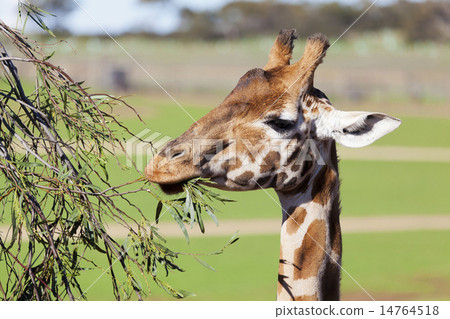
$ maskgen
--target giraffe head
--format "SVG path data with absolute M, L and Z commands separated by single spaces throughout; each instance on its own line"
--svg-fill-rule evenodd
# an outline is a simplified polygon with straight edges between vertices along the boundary
M 329 46 L 329 42 L 324 35 L 316 34 L 308 38 L 303 56 L 297 63 L 290 64 L 295 37 L 295 30 L 286 30 L 280 32 L 269 54 L 269 61 L 263 69 L 252 69 L 242 76 L 236 86 L 221 104 L 191 126 L 185 133 L 168 143 L 153 159 L 146 168 L 146 176 L 150 181 L 158 183 L 167 194 L 181 192 L 183 183 L 197 177 L 209 178 L 212 186 L 223 189 L 240 191 L 272 187 L 280 191 L 293 189 L 302 184 L 315 165 L 325 163 L 327 154 L 323 146 L 334 140 L 347 147 L 361 147 L 369 144 L 398 127 L 402 121 L 381 113 L 353 112 L 339 111 L 332 106 L 325 94 L 313 86 L 314 72 L 322 60 Z

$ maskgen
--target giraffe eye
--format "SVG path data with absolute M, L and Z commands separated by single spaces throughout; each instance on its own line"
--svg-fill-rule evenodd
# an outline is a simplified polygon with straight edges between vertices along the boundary
M 274 119 L 264 122 L 273 129 L 278 132 L 284 132 L 292 129 L 295 125 L 295 121 L 286 120 L 280 119 Z

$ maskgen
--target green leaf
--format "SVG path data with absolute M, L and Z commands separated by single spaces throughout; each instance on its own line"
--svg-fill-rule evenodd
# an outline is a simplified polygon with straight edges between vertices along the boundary
M 72 170 L 66 170 L 68 169 L 66 165 L 65 166 L 64 164 L 63 169 L 60 170 L 58 178 L 59 180 L 63 181 L 68 178 L 68 175 L 69 177 L 72 173 Z
M 188 188 L 186 188 L 185 191 L 186 195 L 186 199 L 184 204 L 183 215 L 184 219 L 187 220 L 187 217 L 188 215 L 191 221 L 190 227 L 192 228 L 194 223 L 194 219 L 192 215 L 191 213 L 190 215 L 190 206 L 192 202 L 191 196 Z
M 26 216 L 25 214 L 25 223 L 29 236 L 29 237 L 34 236 L 34 232 L 32 228 L 31 227 L 30 221 L 27 214 Z M 29 242 L 33 242 L 32 240 Z
M 128 251 L 133 245 L 133 241 L 131 237 L 129 236 L 127 236 L 124 241 L 123 240 L 122 246 L 125 251 Z
M 203 234 L 205 233 L 205 229 L 203 221 L 201 217 L 201 215 L 198 211 L 197 214 L 197 218 L 199 226 L 200 229 Z
M 109 179 L 109 177 L 108 170 L 106 168 L 106 163 L 102 162 L 99 163 L 99 164 L 102 169 L 105 176 L 105 178 L 108 182 Z
M 163 207 L 163 204 L 160 200 L 157 205 L 155 219 L 156 224 L 158 224 L 160 215 L 161 212 Z
M 183 223 L 178 214 L 173 207 L 170 207 L 169 210 L 170 213 L 179 226 L 183 233 L 188 244 L 189 244 L 189 237 L 186 229 Z
M 196 296 L 196 294 L 185 290 L 179 290 L 178 292 L 183 295 L 183 298 L 187 297 Z
M 218 220 L 216 216 L 211 210 L 208 205 L 207 207 L 206 205 L 205 210 L 207 213 L 213 220 L 218 227 L 219 225 L 219 224 Z
M 226 246 L 228 246 L 234 243 L 239 240 L 238 236 L 237 238 L 239 231 L 236 231 L 230 239 Z
M 42 29 L 51 35 L 52 37 L 56 37 L 53 32 L 49 29 L 42 19 L 43 18 L 40 17 L 44 15 L 42 13 L 51 15 L 50 14 L 39 8 L 33 5 L 26 5 L 22 3 L 19 3 L 25 8 L 26 14 L 27 12 L 27 17 L 29 17 Z
M 47 61 L 52 58 L 56 51 L 53 51 L 52 53 L 44 58 L 44 61 Z
M 43 165 L 43 164 L 35 162 L 24 162 L 10 161 L 13 163 L 17 165 L 28 167 L 42 167 Z
M 131 279 L 134 287 L 135 287 L 140 291 L 142 291 L 142 285 L 138 278 L 140 277 L 136 276 L 132 270 L 130 270 L 131 274 Z
M 169 294 L 174 297 L 180 299 L 189 296 L 195 296 L 195 295 L 189 292 L 181 290 L 179 291 L 173 288 L 165 282 L 156 278 L 155 279 L 156 283 L 162 288 Z
M 204 198 L 202 193 L 198 189 L 194 188 L 195 193 L 204 201 Z
M 204 261 L 200 259 L 195 256 L 192 257 L 203 266 L 208 269 L 215 272 L 217 271 L 210 265 Z
M 72 262 L 71 269 L 75 269 L 78 259 L 78 249 L 76 246 L 72 254 L 72 257 L 71 264 Z
M 85 175 L 86 172 L 89 167 L 89 163 L 87 161 L 85 164 L 79 172 L 78 171 L 77 179 L 81 178 L 84 174 Z
M 158 230 L 157 228 L 150 225 L 150 230 L 153 235 L 154 235 L 163 242 L 165 243 L 166 241 L 166 239 L 160 235 L 157 231 Z
M 73 222 L 77 220 L 78 220 L 79 217 L 81 213 L 79 210 L 75 210 L 67 219 L 68 222 Z
M 17 225 L 16 220 L 17 222 L 16 212 L 15 214 L 16 210 L 14 206 L 13 209 L 11 211 L 11 224 L 13 232 L 11 239 L 11 242 L 9 248 L 13 246 L 16 240 L 18 230 L 17 229 Z M 14 194 L 13 205 L 16 205 L 17 199 L 17 193 Z
M 192 229 L 196 221 L 199 223 L 201 223 L 201 217 L 198 213 L 195 207 L 193 202 L 191 200 L 189 207 L 189 212 L 191 220 L 191 229 Z M 199 209 L 198 206 L 197 208 Z
M 91 184 L 86 186 L 88 187 L 94 190 L 94 191 L 101 192 L 102 190 L 103 189 L 98 186 Z

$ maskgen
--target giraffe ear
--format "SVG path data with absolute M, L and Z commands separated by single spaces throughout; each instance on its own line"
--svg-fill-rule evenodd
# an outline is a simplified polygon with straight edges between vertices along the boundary
M 281 30 L 274 43 L 271 49 L 268 62 L 264 68 L 264 70 L 269 70 L 269 69 L 290 64 L 290 60 L 292 56 L 293 47 L 294 47 L 293 41 L 297 38 L 295 29 L 291 29 L 289 30 Z
M 349 112 L 334 110 L 330 115 L 326 121 L 332 123 L 324 123 L 331 131 L 331 137 L 343 146 L 355 148 L 367 146 L 383 136 L 393 131 L 401 124 L 401 120 L 382 113 L 356 112 Z

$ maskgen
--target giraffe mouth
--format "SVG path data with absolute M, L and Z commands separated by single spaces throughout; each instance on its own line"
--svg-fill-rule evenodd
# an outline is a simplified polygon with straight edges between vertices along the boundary
M 185 180 L 185 181 L 169 184 L 158 184 L 160 188 L 165 194 L 170 195 L 178 194 L 183 192 L 184 190 L 183 186 L 186 185 L 189 180 Z
M 173 195 L 181 193 L 184 191 L 184 186 L 191 180 L 195 178 L 196 177 L 188 179 L 187 179 L 180 182 L 172 183 L 158 183 L 158 185 L 163 192 L 168 195 Z M 209 187 L 225 190 L 233 190 L 223 185 L 216 182 L 214 177 L 209 179 L 196 181 L 198 184 Z
M 157 155 L 147 166 L 145 170 L 145 175 L 149 181 L 158 185 L 162 192 L 168 195 L 175 195 L 184 192 L 185 185 L 192 180 L 201 177 L 202 179 L 195 182 L 197 183 L 209 187 L 230 191 L 241 190 L 243 185 L 230 185 L 226 175 L 217 175 L 206 166 L 208 162 L 195 165 L 187 165 L 182 163 L 177 166 L 164 164 L 165 158 Z
M 147 166 L 144 172 L 147 179 L 152 183 L 157 184 L 164 193 L 170 195 L 181 193 L 184 191 L 183 186 L 189 181 L 200 176 L 201 171 L 196 167 L 183 162 L 174 164 L 167 163 L 167 157 L 156 155 L 153 159 Z

